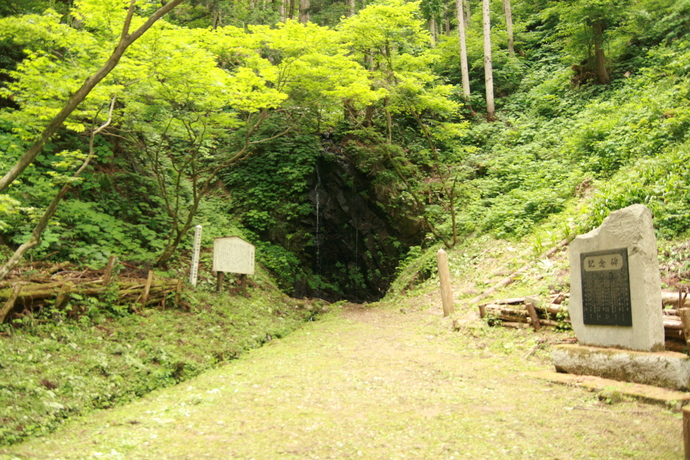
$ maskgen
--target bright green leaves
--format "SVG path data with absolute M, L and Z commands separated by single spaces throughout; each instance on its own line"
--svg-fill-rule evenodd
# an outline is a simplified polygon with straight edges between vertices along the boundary
M 362 10 L 356 15 L 343 21 L 340 27 L 343 37 L 353 49 L 362 54 L 376 53 L 375 58 L 389 58 L 394 52 L 417 52 L 428 46 L 430 39 L 428 32 L 424 29 L 419 12 L 419 2 L 411 2 L 407 3 L 401 0 L 390 0 L 383 3 L 372 4 Z M 383 54 L 377 53 L 382 50 Z

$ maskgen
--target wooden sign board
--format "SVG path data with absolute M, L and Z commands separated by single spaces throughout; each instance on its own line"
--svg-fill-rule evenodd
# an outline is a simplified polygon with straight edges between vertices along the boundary
M 234 273 L 250 275 L 254 275 L 255 255 L 255 247 L 250 243 L 237 236 L 214 238 L 214 245 L 213 271 L 228 273 Z

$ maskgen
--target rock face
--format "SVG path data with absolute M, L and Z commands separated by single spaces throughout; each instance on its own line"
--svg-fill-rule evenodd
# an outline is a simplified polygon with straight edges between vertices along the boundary
M 661 288 L 656 241 L 653 228 L 651 212 L 643 205 L 638 204 L 612 213 L 606 218 L 600 227 L 584 235 L 579 236 L 570 244 L 571 292 L 569 310 L 571 320 L 579 342 L 583 345 L 621 348 L 644 351 L 664 350 L 664 332 L 661 308 Z M 608 322 L 587 321 L 586 317 L 592 310 L 583 311 L 595 291 L 604 310 L 610 304 L 621 303 L 619 293 L 612 290 L 607 280 L 615 273 L 604 265 L 618 259 L 604 257 L 617 251 L 627 251 L 627 266 L 629 278 L 629 318 L 631 325 L 618 318 Z M 583 283 L 583 279 L 589 275 L 587 266 L 603 281 L 600 285 Z
M 335 299 L 343 295 L 349 300 L 355 301 L 376 300 L 385 294 L 399 262 L 409 246 L 420 244 L 423 237 L 422 227 L 417 221 L 401 217 L 395 218 L 381 205 L 374 188 L 366 176 L 344 158 L 336 156 L 328 159 L 320 159 L 310 185 L 309 199 L 314 209 L 311 221 L 302 223 L 314 233 L 315 245 L 305 249 L 311 257 L 313 272 L 328 282 L 336 283 L 341 287 L 342 295 L 322 289 L 318 293 L 304 286 L 296 286 L 296 294 Z

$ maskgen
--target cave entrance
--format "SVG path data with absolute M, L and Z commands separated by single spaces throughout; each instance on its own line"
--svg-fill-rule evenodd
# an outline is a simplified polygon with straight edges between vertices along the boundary
M 303 224 L 313 232 L 313 244 L 305 248 L 311 271 L 318 283 L 302 282 L 295 286 L 295 295 L 322 298 L 331 301 L 345 299 L 355 302 L 374 301 L 384 297 L 395 275 L 396 268 L 411 246 L 421 244 L 424 233 L 419 221 L 408 218 L 394 218 L 381 204 L 369 178 L 343 156 L 319 157 L 313 176 L 310 181 L 308 198 L 313 208 L 309 221 Z

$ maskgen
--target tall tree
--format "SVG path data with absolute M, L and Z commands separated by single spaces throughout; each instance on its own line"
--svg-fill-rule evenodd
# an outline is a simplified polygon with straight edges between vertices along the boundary
M 491 30 L 490 13 L 490 0 L 483 0 L 483 7 L 482 11 L 483 23 L 484 47 L 484 61 L 485 79 L 486 93 L 487 119 L 491 121 L 495 120 L 494 91 L 493 83 Z
M 38 156 L 46 143 L 65 122 L 69 116 L 98 84 L 116 67 L 127 48 L 146 32 L 152 25 L 184 0 L 172 0 L 156 11 L 135 31 L 130 33 L 130 29 L 136 6 L 136 0 L 131 0 L 121 31 L 120 38 L 113 52 L 104 64 L 84 82 L 82 86 L 74 93 L 69 98 L 62 109 L 47 125 L 40 136 L 5 175 L 0 181 L 0 192 L 5 191 L 9 186 Z
M 570 2 L 554 2 L 552 6 L 544 11 L 544 15 L 555 14 L 560 17 L 559 33 L 565 39 L 566 48 L 574 57 L 580 61 L 574 64 L 594 73 L 599 84 L 609 84 L 611 80 L 608 67 L 608 59 L 606 53 L 607 44 L 612 42 L 607 36 L 620 26 L 626 23 L 626 17 L 635 3 L 631 0 L 612 0 L 608 1 L 596 0 L 577 0 Z M 625 43 L 624 39 L 618 41 Z
M 514 45 L 513 20 L 512 11 L 511 0 L 503 0 L 503 6 L 505 14 L 506 22 L 506 28 L 508 43 L 508 50 L 510 55 L 512 56 L 515 54 Z
M 469 99 L 470 95 L 470 87 L 468 63 L 467 57 L 466 34 L 465 18 L 463 4 L 463 0 L 456 0 L 456 9 L 457 13 L 458 29 L 460 53 L 461 69 L 463 93 L 466 99 Z
M 310 0 L 300 0 L 299 3 L 299 22 L 302 23 L 306 23 L 309 21 L 310 15 Z

